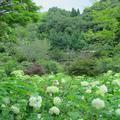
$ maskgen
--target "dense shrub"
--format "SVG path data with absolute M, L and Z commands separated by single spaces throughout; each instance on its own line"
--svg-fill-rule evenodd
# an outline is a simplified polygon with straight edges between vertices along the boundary
M 60 60 L 64 59 L 64 51 L 62 51 L 58 49 L 54 48 L 56 49 L 49 51 L 49 57 L 54 60 L 58 61 L 62 61 Z
M 24 70 L 24 73 L 28 75 L 36 75 L 34 74 L 38 75 L 42 75 L 45 74 L 45 71 L 43 67 L 44 66 L 34 63 L 33 62 L 32 66 L 30 66 Z
M 72 62 L 68 63 L 70 64 L 65 65 L 65 67 L 68 71 L 69 74 L 78 75 L 84 75 L 82 74 L 89 75 L 96 75 L 109 71 L 107 70 L 111 70 L 115 72 L 119 72 L 120 70 L 120 56 L 118 55 L 111 57 L 102 57 L 98 59 L 94 58 L 96 57 L 88 58 L 81 58 L 77 59 Z
M 12 71 L 17 69 L 18 65 L 19 64 L 15 61 L 17 60 L 10 60 L 4 64 L 4 68 L 7 75 L 11 75 L 10 74 Z
M 63 70 L 62 65 L 55 61 L 49 60 L 50 61 L 40 60 L 39 63 L 43 65 L 45 69 L 46 73 L 56 73 L 63 72 Z
M 24 41 L 20 43 L 20 45 L 15 48 L 16 52 L 16 59 L 17 57 L 19 62 L 20 61 L 23 59 L 24 60 L 25 59 L 29 61 L 32 61 L 34 58 L 36 60 L 41 59 L 45 59 L 49 56 L 47 55 L 48 51 L 49 45 L 47 41 L 45 40 L 34 40 L 36 41 L 29 42 L 24 44 Z
M 111 58 L 112 57 L 105 58 L 105 57 L 100 59 L 96 61 L 97 65 L 98 68 L 103 72 L 105 72 L 109 70 L 110 69 L 115 72 L 119 72 L 120 70 L 120 56 L 118 55 L 116 56 L 115 56 Z
M 76 59 L 76 60 L 72 62 L 70 66 L 68 68 L 68 72 L 73 75 L 84 75 L 82 74 L 91 75 L 96 75 L 97 74 L 96 63 L 94 59 Z

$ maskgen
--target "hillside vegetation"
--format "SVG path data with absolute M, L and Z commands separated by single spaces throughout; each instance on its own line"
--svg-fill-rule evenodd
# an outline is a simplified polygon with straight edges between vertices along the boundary
M 73 9 L 69 11 L 55 7 L 51 8 L 46 12 L 41 12 L 42 6 L 38 7 L 32 0 L 1 0 L 0 3 L 0 120 L 119 120 L 120 116 L 120 13 L 119 15 L 120 7 L 120 0 L 101 0 L 95 3 L 90 7 L 85 8 L 82 13 L 77 9 Z

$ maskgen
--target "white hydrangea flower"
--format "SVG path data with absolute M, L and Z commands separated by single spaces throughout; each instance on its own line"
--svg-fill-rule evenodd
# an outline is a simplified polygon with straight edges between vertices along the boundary
M 36 97 L 35 96 L 31 96 L 29 99 L 29 105 L 33 107 L 35 106 L 36 102 Z
M 86 97 L 82 96 L 81 99 L 84 100 L 85 98 Z
M 82 81 L 81 84 L 81 86 L 85 86 L 83 87 L 89 86 L 89 83 L 86 81 Z
M 92 91 L 90 88 L 86 90 L 85 93 L 86 93 L 90 94 Z
M 61 100 L 59 97 L 55 97 L 53 100 L 54 105 L 56 105 L 56 106 L 61 104 L 62 101 Z
M 111 114 L 114 112 L 114 109 L 111 109 L 108 111 L 110 115 Z
M 59 81 L 58 80 L 54 80 L 53 83 L 53 85 L 58 86 L 59 85 Z
M 65 79 L 61 79 L 61 83 L 64 84 L 65 84 L 66 80 L 65 82 Z
M 49 109 L 49 112 L 51 115 L 56 114 L 54 115 L 59 115 L 60 113 L 59 107 L 58 109 L 56 106 L 53 106 L 53 107 Z
M 96 91 L 96 94 L 103 96 L 106 95 L 104 94 L 108 92 L 107 86 L 105 85 L 101 85 L 103 86 L 98 87 L 98 91 Z
M 20 111 L 21 110 L 17 107 L 13 105 L 11 106 L 11 110 L 14 114 L 18 114 Z
M 29 105 L 32 107 L 36 108 L 40 108 L 42 103 L 42 97 L 40 96 L 31 96 L 29 100 Z
M 114 72 L 111 70 L 110 70 L 106 72 L 108 73 L 106 74 L 110 75 Z
M 118 104 L 118 107 L 120 107 L 120 104 Z
M 81 76 L 75 76 L 75 79 L 79 81 L 81 80 Z
M 48 88 L 47 86 L 46 92 L 51 93 L 58 93 L 59 92 L 59 88 L 55 86 L 49 86 Z
M 4 104 L 2 104 L 1 107 L 4 108 L 7 106 Z
M 104 93 L 107 93 L 108 91 L 107 86 L 105 85 L 103 85 L 99 87 L 99 90 Z
M 37 118 L 40 119 L 41 119 L 41 114 L 37 114 Z
M 120 73 L 116 73 L 114 76 L 116 77 L 120 77 Z
M 17 71 L 14 71 L 10 74 L 17 76 L 15 77 L 20 77 L 24 76 L 24 74 L 23 70 L 15 70 Z
M 120 79 L 115 79 L 117 80 L 113 80 L 112 83 L 114 85 L 120 86 Z
M 30 79 L 31 77 L 29 75 L 25 75 L 22 77 L 26 80 Z
M 93 99 L 92 102 L 92 106 L 98 110 L 104 108 L 105 106 L 105 102 L 99 98 L 95 98 L 97 99 Z
M 43 78 L 42 78 L 38 75 L 33 75 L 32 78 L 34 80 L 39 81 L 39 82 L 43 80 Z
M 52 79 L 54 78 L 54 75 L 51 75 L 47 78 Z
M 101 83 L 98 81 L 94 81 L 90 83 L 91 87 L 95 87 Z
M 115 110 L 116 115 L 120 116 L 120 108 L 118 109 Z
M 10 100 L 9 97 L 5 97 L 4 99 L 3 97 L 3 102 L 6 104 L 10 104 Z

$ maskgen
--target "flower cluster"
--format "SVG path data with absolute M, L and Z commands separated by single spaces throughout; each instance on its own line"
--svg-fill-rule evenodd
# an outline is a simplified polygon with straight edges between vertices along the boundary
M 82 81 L 81 84 L 81 86 L 85 86 L 83 87 L 88 86 L 89 86 L 89 83 L 86 81 Z
M 58 109 L 56 106 L 54 106 L 50 108 L 49 111 L 49 112 L 52 116 L 53 114 L 57 115 L 61 114 L 60 113 L 59 107 Z
M 54 80 L 53 83 L 53 85 L 58 86 L 59 85 L 59 81 L 58 80 Z
M 72 80 L 72 77 L 68 78 L 67 77 L 66 75 L 64 79 L 62 74 L 61 78 L 57 75 L 53 75 L 49 77 L 43 76 L 42 77 L 37 75 L 33 76 L 29 76 L 31 81 L 25 81 L 20 79 L 16 79 L 15 75 L 23 78 L 26 76 L 24 75 L 23 75 L 22 71 L 16 71 L 12 73 L 15 76 L 11 76 L 14 80 L 15 85 L 13 87 L 18 85 L 19 83 L 26 82 L 26 84 L 21 84 L 19 84 L 24 86 L 25 88 L 27 83 L 28 85 L 29 84 L 28 88 L 30 87 L 31 89 L 32 84 L 30 85 L 29 83 L 35 82 L 33 83 L 37 89 L 35 89 L 36 93 L 31 96 L 26 100 L 26 98 L 30 92 L 25 92 L 23 97 L 23 93 L 21 94 L 20 95 L 18 103 L 13 103 L 16 101 L 16 97 L 15 100 L 10 95 L 14 94 L 14 91 L 11 90 L 9 96 L 5 96 L 1 98 L 1 102 L 0 106 L 3 113 L 7 108 L 10 112 L 8 113 L 13 113 L 12 115 L 16 117 L 17 119 L 23 115 L 24 118 L 24 114 L 28 117 L 29 117 L 28 113 L 34 114 L 35 119 L 40 120 L 49 119 L 48 116 L 49 116 L 54 119 L 55 116 L 57 119 L 60 114 L 59 119 L 65 118 L 66 119 L 72 115 L 71 109 L 75 110 L 75 113 L 79 120 L 85 119 L 89 119 L 89 114 L 92 114 L 93 107 L 94 109 L 95 115 L 95 119 L 97 119 L 96 116 L 100 119 L 107 119 L 106 117 L 104 118 L 104 116 L 111 115 L 109 114 L 113 115 L 113 119 L 116 119 L 120 117 L 120 106 L 119 95 L 120 89 L 119 91 L 120 81 L 120 73 L 115 75 L 109 71 L 110 76 L 109 74 L 106 78 L 106 74 L 97 77 L 91 78 L 93 77 L 83 77 L 81 76 L 73 78 L 76 80 Z M 35 94 L 39 93 L 38 92 L 43 95 L 45 96 L 43 97 Z M 113 104 L 109 106 L 109 104 L 114 102 L 118 104 Z M 85 112 L 84 116 L 78 116 Z M 49 82 L 50 86 L 47 85 L 47 82 Z M 66 105 L 67 109 L 63 110 Z M 86 109 L 83 108 L 88 108 L 88 111 L 85 111 Z M 68 116 L 64 116 L 66 112 Z M 112 101 L 114 96 L 115 101 Z M 109 101 L 106 100 L 106 98 L 109 98 Z M 83 112 L 79 111 L 80 108 Z M 63 111 L 63 114 L 60 112 Z M 20 82 L 16 81 L 20 80 Z M 40 89 L 40 85 L 42 86 Z M 100 111 L 104 110 L 104 112 Z M 42 103 L 43 100 L 43 105 Z M 89 105 L 90 102 L 90 107 Z M 63 116 L 62 118 L 60 117 Z
M 59 92 L 59 88 L 55 86 L 51 86 L 47 87 L 47 88 L 46 92 L 49 93 L 58 93 Z
M 60 114 L 60 110 L 59 110 L 58 106 L 61 105 L 62 100 L 61 99 L 60 97 L 54 97 L 53 100 L 53 104 L 54 106 L 49 109 L 49 113 L 52 115 L 59 115 Z M 59 88 L 58 87 L 60 84 L 58 80 L 54 80 L 53 83 L 53 85 L 52 86 L 48 86 L 46 89 L 46 92 L 50 94 L 52 97 L 52 94 L 58 93 L 59 92 Z
M 98 81 L 94 81 L 90 83 L 91 87 L 95 87 L 101 83 Z
M 95 98 L 97 99 L 93 99 L 92 102 L 92 106 L 98 110 L 104 108 L 105 106 L 105 105 L 104 101 L 99 98 Z
M 106 95 L 104 94 L 108 92 L 108 89 L 106 85 L 101 85 L 96 93 L 103 96 Z
M 29 105 L 34 108 L 40 108 L 42 103 L 42 97 L 40 96 L 31 96 L 29 99 Z
M 66 83 L 65 79 L 61 79 L 61 83 L 64 84 Z
M 11 106 L 11 110 L 14 114 L 18 114 L 20 111 L 20 110 L 17 106 L 13 105 Z
M 109 75 L 110 75 L 114 72 L 112 70 L 108 70 L 106 74 Z
M 17 71 L 14 71 L 10 74 L 17 76 L 15 77 L 20 77 L 24 76 L 24 72 L 21 70 L 15 70 Z
M 54 105 L 58 106 L 59 105 L 61 104 L 61 99 L 59 97 L 55 97 L 53 100 Z
M 120 108 L 119 108 L 115 110 L 116 115 L 120 116 Z
M 91 88 L 89 88 L 84 92 L 87 93 L 88 93 L 88 94 L 92 92 Z
M 5 97 L 4 96 L 3 101 L 5 104 L 10 104 L 10 100 L 9 97 Z
M 112 83 L 114 85 L 120 86 L 120 79 L 115 79 L 117 80 L 113 80 Z

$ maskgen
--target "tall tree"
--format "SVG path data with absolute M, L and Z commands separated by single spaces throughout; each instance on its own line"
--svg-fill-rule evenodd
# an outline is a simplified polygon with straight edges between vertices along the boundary
M 38 15 L 37 10 L 39 10 L 39 7 L 36 6 L 35 3 L 32 2 L 32 0 L 2 0 L 0 4 L 0 16 L 1 14 L 0 20 L 3 21 L 4 21 L 9 24 L 15 23 L 19 23 L 23 25 L 25 24 L 25 20 L 27 24 L 28 21 L 37 21 L 38 19 Z

